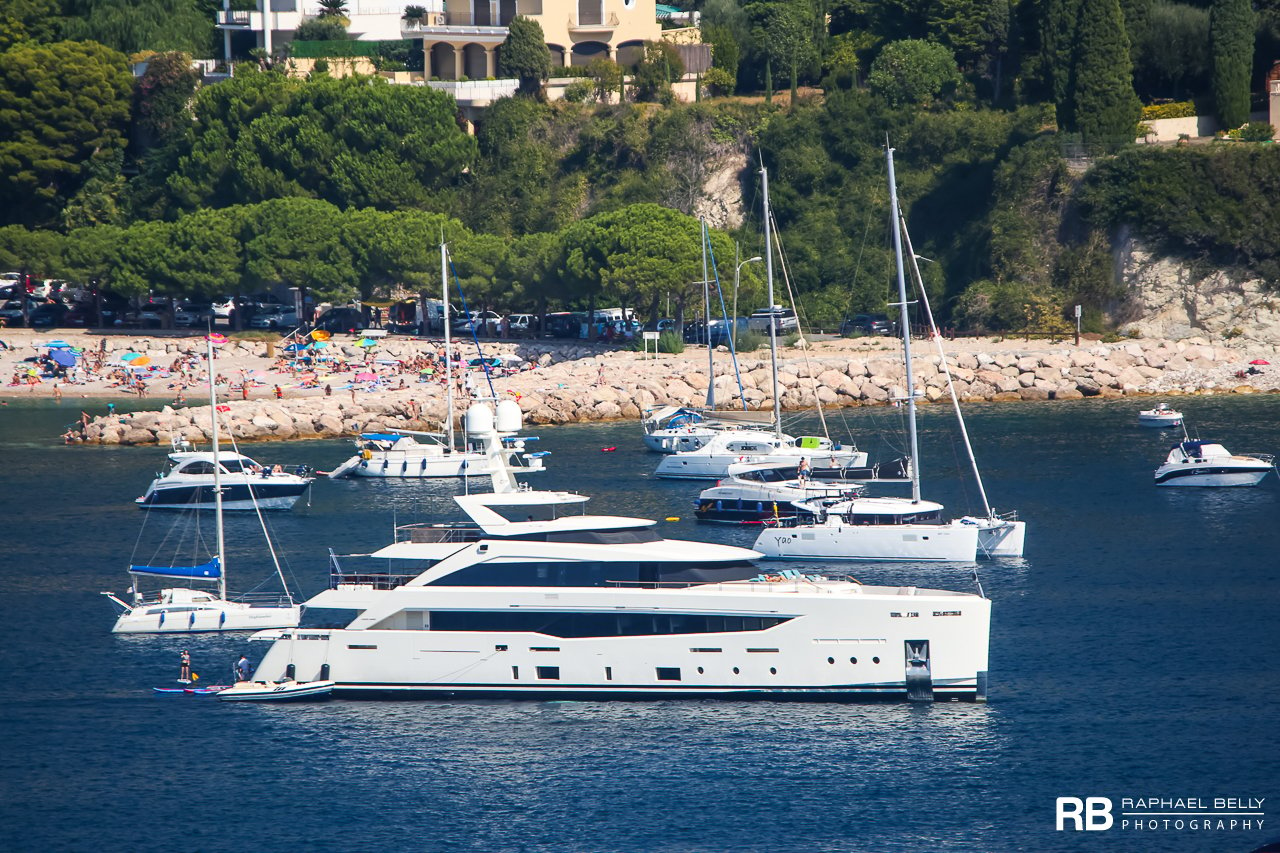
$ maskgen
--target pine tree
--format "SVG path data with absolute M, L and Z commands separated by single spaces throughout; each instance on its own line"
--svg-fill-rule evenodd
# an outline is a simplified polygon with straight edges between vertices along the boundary
M 1082 0 L 1046 0 L 1042 3 L 1041 36 L 1041 58 L 1047 85 L 1055 103 L 1058 126 L 1062 129 L 1074 129 L 1075 121 L 1073 103 L 1075 52 Z
M 1255 19 L 1249 0 L 1215 0 L 1210 10 L 1210 33 L 1212 72 L 1212 88 L 1217 116 L 1224 128 L 1236 128 L 1247 122 L 1250 110 L 1250 77 L 1253 59 Z
M 1085 142 L 1112 144 L 1133 141 L 1140 112 L 1140 104 L 1134 90 L 1128 37 L 1125 31 L 1119 0 L 1083 0 L 1081 6 L 1072 97 L 1075 128 L 1079 130 Z

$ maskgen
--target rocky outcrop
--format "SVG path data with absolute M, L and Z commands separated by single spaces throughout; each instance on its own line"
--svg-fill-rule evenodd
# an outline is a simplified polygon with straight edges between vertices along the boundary
M 1255 348 L 1249 352 L 1194 339 L 1174 342 L 1127 342 L 1031 352 L 962 353 L 952 359 L 952 375 L 961 401 L 1068 400 L 1154 394 L 1248 393 L 1280 390 L 1280 374 L 1248 372 L 1248 362 L 1260 354 L 1276 355 L 1276 347 Z M 711 379 L 691 368 L 688 360 L 644 359 L 634 353 L 570 347 L 551 352 L 543 349 L 525 357 L 548 366 L 493 380 L 497 394 L 515 399 L 530 424 L 554 424 L 635 418 L 652 406 L 702 404 Z M 342 436 L 369 430 L 436 429 L 445 416 L 446 402 L 440 384 L 414 384 L 402 390 L 277 400 L 230 401 L 222 428 L 238 440 L 253 441 Z M 883 352 L 867 352 L 851 359 L 848 353 L 783 359 L 778 384 L 783 407 L 884 405 L 904 395 L 904 370 Z M 85 427 L 82 438 L 88 443 L 121 444 L 167 443 L 174 434 L 200 441 L 209 438 L 209 408 L 165 409 L 96 419 Z M 772 409 L 772 380 L 767 361 L 743 360 L 740 367 L 748 409 Z M 912 372 L 926 402 L 947 402 L 949 395 L 939 356 L 918 358 Z M 740 406 L 732 364 L 717 362 L 714 382 L 721 405 Z M 385 348 L 404 347 L 409 355 L 418 342 L 405 341 Z

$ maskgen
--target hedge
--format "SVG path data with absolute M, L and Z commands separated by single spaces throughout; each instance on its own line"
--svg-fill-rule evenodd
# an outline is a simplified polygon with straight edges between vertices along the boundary
M 410 40 L 368 41 L 347 40 L 349 41 L 292 41 L 291 56 L 298 58 L 343 58 L 389 56 L 397 52 L 411 49 L 414 43 Z
M 1147 121 L 1178 118 L 1193 117 L 1198 115 L 1195 105 L 1192 101 L 1185 101 L 1147 106 L 1143 106 L 1141 113 L 1141 121 Z

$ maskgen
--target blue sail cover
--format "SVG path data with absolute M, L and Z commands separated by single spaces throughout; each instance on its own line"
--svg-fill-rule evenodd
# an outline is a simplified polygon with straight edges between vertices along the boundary
M 219 558 L 214 559 L 202 565 L 190 567 L 185 566 L 161 567 L 130 565 L 129 572 L 133 574 L 148 575 L 165 577 L 182 578 L 218 579 L 221 575 Z

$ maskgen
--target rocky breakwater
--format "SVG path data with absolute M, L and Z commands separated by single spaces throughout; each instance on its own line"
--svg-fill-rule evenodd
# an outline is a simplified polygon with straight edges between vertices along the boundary
M 1278 361 L 1275 346 L 1243 350 L 1194 340 L 1174 342 L 1139 341 L 1033 350 L 1001 349 L 950 353 L 951 372 L 961 401 L 1064 400 L 1158 394 L 1253 393 L 1280 389 L 1280 366 L 1249 369 L 1251 360 L 1267 356 Z M 714 381 L 718 402 L 729 407 L 739 405 L 738 379 L 727 357 L 711 379 L 697 352 L 647 359 L 634 352 L 578 350 L 539 354 L 532 359 L 542 366 L 494 380 L 495 392 L 516 399 L 530 424 L 555 424 L 639 418 L 644 410 L 661 405 L 701 405 L 705 400 L 709 382 Z M 350 435 L 364 431 L 439 428 L 447 409 L 442 386 L 428 382 L 400 390 L 230 402 L 222 424 L 226 434 L 241 440 L 277 440 Z M 904 394 L 904 369 L 892 349 L 832 353 L 816 348 L 807 359 L 800 353 L 780 361 L 779 384 L 783 409 L 887 404 Z M 165 409 L 92 420 L 83 431 L 88 443 L 131 444 L 168 443 L 174 435 L 203 443 L 210 437 L 208 408 Z M 741 397 L 750 409 L 767 410 L 773 407 L 771 370 L 767 359 L 740 360 Z M 916 358 L 913 377 L 925 401 L 941 401 L 948 393 L 939 355 Z M 468 404 L 457 403 L 459 414 Z

